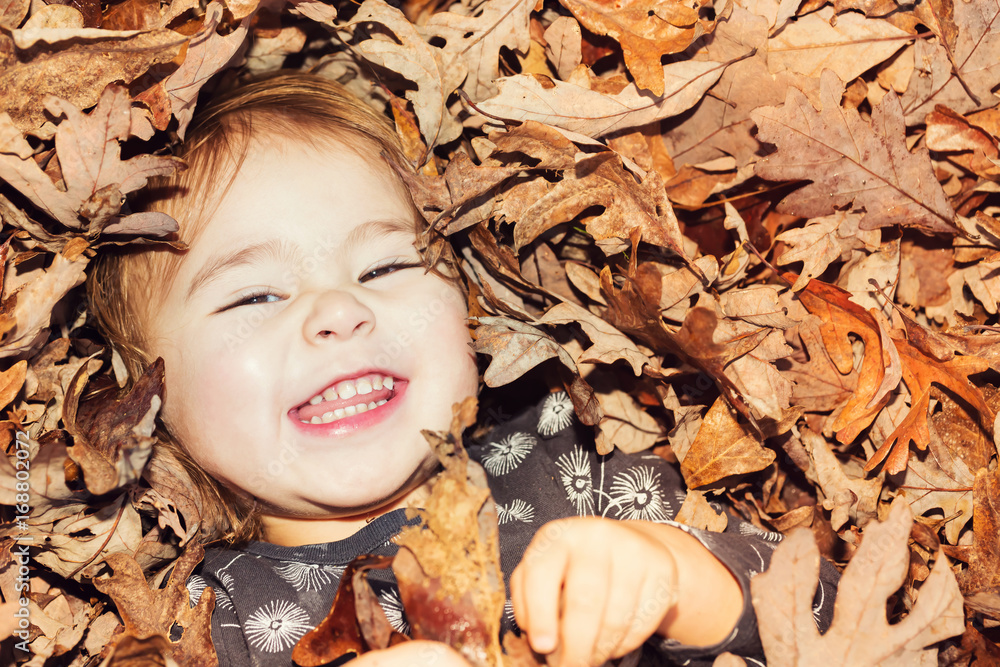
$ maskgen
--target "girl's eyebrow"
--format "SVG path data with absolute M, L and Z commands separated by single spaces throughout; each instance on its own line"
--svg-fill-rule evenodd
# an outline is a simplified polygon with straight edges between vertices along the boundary
M 416 225 L 414 220 L 408 220 L 400 218 L 389 218 L 372 220 L 357 226 L 348 233 L 342 245 L 342 249 L 349 255 L 359 246 L 396 234 L 406 234 L 410 236 L 416 241 Z
M 195 293 L 230 269 L 253 264 L 265 259 L 297 261 L 301 259 L 301 255 L 295 247 L 280 239 L 271 239 L 251 244 L 211 259 L 196 273 L 189 286 L 186 298 L 190 299 Z M 357 246 L 385 237 L 403 233 L 415 236 L 416 226 L 414 221 L 395 218 L 390 219 L 377 219 L 362 224 L 352 229 L 342 243 L 342 249 L 348 257 Z
M 286 259 L 294 260 L 298 259 L 298 253 L 281 239 L 271 239 L 266 241 L 254 243 L 222 255 L 218 255 L 206 263 L 196 274 L 192 280 L 188 289 L 187 298 L 191 298 L 194 294 L 229 269 L 253 264 L 265 259 L 273 259 L 277 260 Z

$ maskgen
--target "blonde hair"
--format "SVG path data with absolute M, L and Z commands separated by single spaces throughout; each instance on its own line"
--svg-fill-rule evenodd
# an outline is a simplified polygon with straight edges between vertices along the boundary
M 325 148 L 335 145 L 354 150 L 360 156 L 389 166 L 397 179 L 397 170 L 413 171 L 390 122 L 338 84 L 316 75 L 289 72 L 272 75 L 235 88 L 213 100 L 194 117 L 179 155 L 188 165 L 187 171 L 154 180 L 133 204 L 137 209 L 167 213 L 180 224 L 179 241 L 187 245 L 196 238 L 235 177 L 249 149 L 251 137 L 268 136 L 302 141 Z M 149 357 L 146 334 L 151 318 L 150 308 L 168 288 L 176 275 L 184 251 L 162 244 L 102 250 L 92 266 L 86 283 L 90 314 L 101 333 L 123 358 L 131 385 L 154 360 Z M 201 539 L 237 545 L 263 536 L 255 501 L 230 489 L 204 472 L 176 439 L 161 424 L 154 456 L 175 469 L 182 468 L 200 497 Z M 414 207 L 415 233 L 424 222 Z

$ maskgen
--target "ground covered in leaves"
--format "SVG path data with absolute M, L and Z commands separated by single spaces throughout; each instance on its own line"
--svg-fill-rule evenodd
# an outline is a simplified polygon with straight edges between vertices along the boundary
M 723 500 L 756 525 L 791 535 L 775 557 L 782 573 L 753 587 L 770 664 L 804 664 L 820 653 L 827 664 L 991 664 L 999 660 L 1000 562 L 996 416 L 1000 400 L 1000 148 L 1000 1 L 991 0 L 484 0 L 326 3 L 315 0 L 121 0 L 0 0 L 0 212 L 4 268 L 0 309 L 0 434 L 9 457 L 0 457 L 0 593 L 9 605 L 19 600 L 18 548 L 31 539 L 30 626 L 23 635 L 33 665 L 209 664 L 211 594 L 190 610 L 183 578 L 197 562 L 201 516 L 183 475 L 153 454 L 163 367 L 154 364 L 125 396 L 93 389 L 126 385 L 124 365 L 89 327 L 80 289 L 90 260 L 108 244 L 162 242 L 177 228 L 165 214 L 129 211 L 126 196 L 182 165 L 164 149 L 181 140 L 199 96 L 240 77 L 281 67 L 306 68 L 338 80 L 392 117 L 414 166 L 413 195 L 433 227 L 426 248 L 450 236 L 468 276 L 477 350 L 492 358 L 483 381 L 500 387 L 541 364 L 564 385 L 603 451 L 649 449 L 677 462 L 691 490 L 681 515 L 692 525 L 717 528 L 708 500 Z M 846 567 L 833 629 L 818 637 L 810 609 L 818 553 Z M 16 484 L 29 458 L 30 512 Z

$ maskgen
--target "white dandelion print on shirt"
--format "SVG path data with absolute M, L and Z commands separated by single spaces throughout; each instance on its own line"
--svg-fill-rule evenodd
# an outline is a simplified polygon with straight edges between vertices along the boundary
M 393 589 L 387 589 L 379 594 L 379 600 L 382 608 L 391 627 L 397 632 L 408 635 L 410 630 L 409 626 L 401 600 L 397 591 Z
M 337 580 L 344 570 L 344 566 L 339 567 L 310 563 L 288 562 L 274 570 L 283 579 L 293 586 L 298 591 L 317 591 Z
M 561 391 L 548 395 L 542 405 L 537 428 L 539 433 L 545 436 L 549 436 L 554 434 L 570 425 L 574 414 L 571 400 L 566 392 Z
M 487 452 L 483 457 L 482 462 L 484 467 L 489 474 L 494 476 L 503 475 L 514 469 L 528 456 L 535 444 L 535 440 L 530 434 L 518 432 L 507 436 L 498 442 L 489 444 L 487 448 Z
M 221 589 L 216 589 L 215 594 L 216 595 L 215 604 L 216 609 L 221 609 L 234 610 L 232 600 L 226 591 Z
M 669 519 L 669 507 L 663 496 L 660 483 L 660 473 L 654 471 L 652 467 L 641 466 L 625 470 L 614 477 L 610 490 L 611 502 L 609 508 L 617 508 L 616 518 L 628 520 L 665 521 Z
M 194 575 L 190 577 L 186 583 L 186 587 L 189 593 L 189 602 L 191 607 L 196 606 L 200 600 L 204 590 L 207 585 L 207 581 L 202 577 L 198 575 Z
M 739 532 L 745 536 L 755 536 L 771 544 L 767 545 L 774 548 L 774 544 L 783 540 L 783 535 L 780 533 L 767 531 L 749 523 L 741 522 L 739 525 Z
M 498 518 L 498 523 L 501 525 L 511 521 L 519 521 L 525 523 L 533 523 L 535 509 L 526 502 L 520 499 L 515 499 L 507 504 L 498 504 L 496 507 Z
M 574 446 L 573 451 L 559 456 L 556 460 L 556 464 L 561 474 L 561 480 L 567 495 L 567 499 L 572 503 L 578 515 L 582 516 L 594 513 L 593 485 L 590 462 L 583 449 L 579 446 Z
M 295 603 L 285 600 L 276 600 L 259 608 L 249 616 L 244 625 L 244 631 L 251 645 L 260 652 L 276 653 L 294 645 L 312 626 L 307 613 Z
M 517 623 L 513 609 L 512 602 L 509 598 L 505 603 L 504 610 L 504 615 L 509 622 L 513 630 L 519 634 L 521 633 L 521 629 Z

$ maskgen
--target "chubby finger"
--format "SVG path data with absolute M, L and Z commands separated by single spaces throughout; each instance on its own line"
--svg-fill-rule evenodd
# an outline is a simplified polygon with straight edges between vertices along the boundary
M 594 662 L 598 641 L 602 633 L 612 580 L 611 563 L 603 554 L 596 554 L 588 558 L 576 558 L 571 560 L 565 576 L 560 623 L 560 667 L 584 667 L 603 662 Z
M 558 544 L 549 543 L 541 548 L 529 548 L 522 562 L 515 571 L 511 581 L 512 603 L 517 623 L 526 634 L 533 651 L 544 654 L 550 653 L 557 647 L 559 636 L 559 618 L 561 593 L 569 555 L 565 547 Z
M 642 571 L 638 568 L 623 568 L 619 566 L 613 575 L 609 574 L 609 585 L 601 623 L 591 655 L 591 664 L 602 664 L 608 660 L 622 656 L 643 642 L 652 631 L 643 637 L 637 627 L 640 621 L 636 616 L 637 608 L 640 602 L 639 592 L 642 587 Z M 639 637 L 638 643 L 634 638 Z
M 440 642 L 415 640 L 405 642 L 388 649 L 373 651 L 364 654 L 349 663 L 353 667 L 470 667 L 470 663 L 452 648 Z

